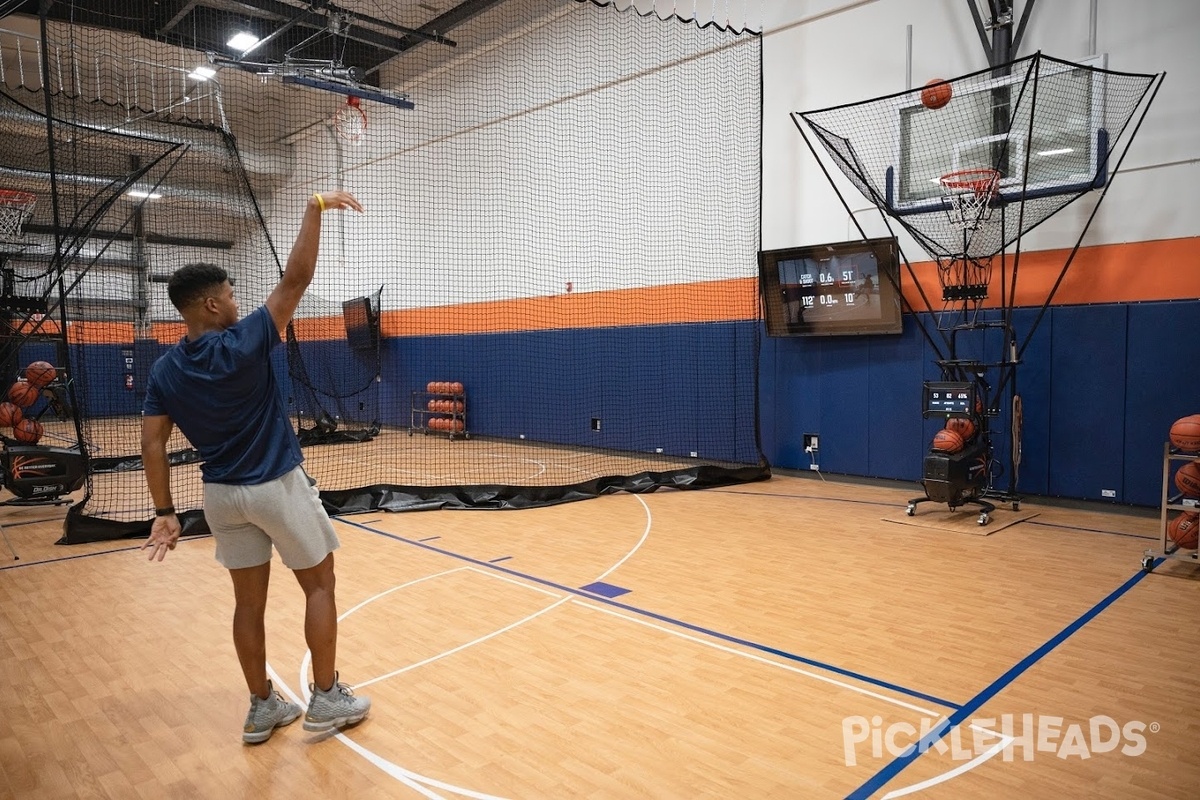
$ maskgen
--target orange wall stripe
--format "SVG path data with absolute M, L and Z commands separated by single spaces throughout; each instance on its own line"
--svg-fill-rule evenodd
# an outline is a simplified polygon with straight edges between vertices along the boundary
M 381 328 L 384 336 L 446 335 L 496 332 L 670 324 L 755 319 L 758 307 L 757 280 L 752 278 L 735 279 L 590 293 L 583 293 L 386 312 L 382 315 Z
M 1200 237 L 1103 245 L 1079 249 L 1053 299 L 1054 306 L 1194 299 L 1200 298 Z M 1012 305 L 1020 307 L 1039 307 L 1044 304 L 1070 253 L 1070 249 L 1022 252 L 1018 265 L 1016 298 Z M 911 265 L 934 310 L 941 308 L 941 289 L 934 262 L 922 262 Z M 985 307 L 999 307 L 1001 295 L 1000 258 L 993 260 L 993 274 Z M 905 270 L 901 283 L 904 295 L 915 310 L 926 310 Z M 1010 254 L 1006 259 L 1009 281 L 1014 261 Z
M 381 321 L 382 333 L 389 337 L 462 334 L 749 320 L 758 318 L 757 278 L 743 278 L 685 284 L 463 304 L 384 312 Z M 1065 276 L 1052 304 L 1065 305 L 1200 299 L 1200 237 L 1081 247 Z M 1041 307 L 1070 252 L 1062 249 L 1022 253 L 1019 263 L 1015 307 Z M 133 341 L 133 326 L 128 323 L 76 322 L 68 327 L 68 339 L 76 343 L 121 343 Z M 342 339 L 345 333 L 341 316 L 296 319 L 297 336 L 302 340 Z M 935 310 L 941 308 L 941 290 L 934 262 L 915 262 L 912 268 Z M 162 344 L 173 345 L 187 330 L 180 322 L 154 324 L 150 335 Z M 917 311 L 925 311 L 908 270 L 902 270 L 902 285 L 906 299 Z M 993 280 L 985 306 L 999 307 L 1001 295 L 999 258 L 993 260 Z M 52 322 L 46 319 L 41 332 L 57 332 Z M 1009 279 L 1014 262 L 1011 255 L 1006 259 Z

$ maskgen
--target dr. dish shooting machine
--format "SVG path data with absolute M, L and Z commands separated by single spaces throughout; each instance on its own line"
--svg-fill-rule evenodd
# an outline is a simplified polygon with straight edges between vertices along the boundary
M 25 238 L 21 229 L 30 217 L 37 198 L 28 192 L 0 189 L 0 382 L 8 391 L 0 399 L 0 484 L 13 495 L 0 502 L 0 507 L 62 505 L 72 502 L 64 497 L 82 487 L 86 477 L 86 457 L 77 444 L 72 447 L 52 447 L 37 443 L 47 433 L 40 419 L 49 411 L 63 421 L 73 416 L 64 368 L 38 359 L 25 366 L 29 353 L 23 349 L 28 343 L 53 344 L 58 364 L 65 364 L 65 337 L 60 329 L 45 324 L 49 307 L 45 296 L 21 296 L 15 291 L 19 277 L 13 262 L 22 260 L 27 250 L 37 249 L 37 244 Z M 19 559 L 1 524 L 0 532 L 14 559 Z

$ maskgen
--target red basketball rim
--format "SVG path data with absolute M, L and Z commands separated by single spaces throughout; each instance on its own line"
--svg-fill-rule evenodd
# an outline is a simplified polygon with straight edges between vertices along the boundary
M 946 173 L 939 180 L 942 186 L 949 190 L 971 190 L 977 195 L 996 194 L 1001 175 L 999 171 L 991 168 L 973 168 Z

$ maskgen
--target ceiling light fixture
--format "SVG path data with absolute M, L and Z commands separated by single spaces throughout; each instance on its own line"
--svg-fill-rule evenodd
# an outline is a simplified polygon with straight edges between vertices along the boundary
M 198 81 L 207 81 L 216 75 L 216 70 L 209 67 L 199 66 L 194 69 L 187 77 L 190 79 Z
M 244 52 L 252 47 L 259 42 L 259 38 L 251 33 L 245 32 L 239 32 L 227 41 L 227 46 L 233 49 Z
M 161 198 L 162 196 L 160 193 L 150 192 L 144 190 L 132 189 L 127 192 L 128 196 L 141 199 L 148 199 L 152 200 Z

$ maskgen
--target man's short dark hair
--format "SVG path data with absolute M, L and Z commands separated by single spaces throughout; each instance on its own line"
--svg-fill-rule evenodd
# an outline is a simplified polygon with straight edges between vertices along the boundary
M 168 283 L 168 295 L 173 305 L 180 311 L 203 298 L 228 280 L 228 274 L 225 269 L 215 265 L 204 263 L 193 263 L 178 269 L 171 277 Z

